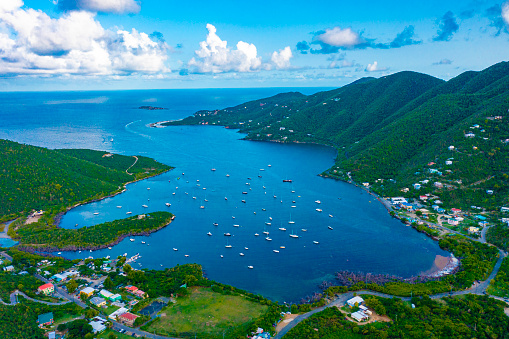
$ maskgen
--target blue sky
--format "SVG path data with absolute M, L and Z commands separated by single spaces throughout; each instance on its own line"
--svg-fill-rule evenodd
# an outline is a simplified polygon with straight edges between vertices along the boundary
M 0 0 L 0 91 L 19 90 L 69 90 L 240 87 L 338 87 L 366 76 L 378 77 L 404 70 L 422 72 L 447 80 L 466 70 L 479 70 L 509 58 L 509 1 L 438 1 L 416 2 L 389 0 L 383 2 L 367 1 L 280 1 L 234 2 L 230 1 L 78 0 Z

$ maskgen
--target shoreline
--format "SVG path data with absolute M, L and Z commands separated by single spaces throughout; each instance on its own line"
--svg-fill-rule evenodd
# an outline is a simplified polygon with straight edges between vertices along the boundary
M 133 236 L 147 236 L 160 230 L 171 224 L 171 222 L 176 218 L 173 214 L 169 222 L 151 230 L 138 232 L 131 232 L 124 234 L 120 235 L 117 239 L 109 243 L 98 245 L 91 245 L 83 246 L 71 245 L 63 247 L 51 246 L 44 246 L 36 247 L 25 244 L 18 245 L 18 249 L 29 253 L 44 253 L 51 254 L 51 252 L 62 251 L 74 251 L 72 252 L 90 250 L 94 251 L 104 249 L 118 244 L 126 238 Z
M 61 220 L 66 213 L 77 207 L 109 198 L 113 197 L 119 194 L 124 193 L 127 189 L 127 185 L 140 181 L 151 178 L 156 177 L 170 171 L 176 167 L 171 167 L 171 168 L 160 173 L 143 178 L 134 180 L 123 184 L 122 190 L 117 191 L 102 197 L 93 199 L 89 201 L 84 201 L 77 203 L 74 205 L 66 208 L 66 210 L 57 214 L 54 218 L 54 222 L 53 223 L 57 228 L 61 228 L 60 225 Z

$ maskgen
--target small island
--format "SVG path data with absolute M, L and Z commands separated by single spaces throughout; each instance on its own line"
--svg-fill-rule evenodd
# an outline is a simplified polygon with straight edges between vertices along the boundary
M 167 108 L 151 106 L 141 106 L 137 109 L 152 110 L 167 110 Z

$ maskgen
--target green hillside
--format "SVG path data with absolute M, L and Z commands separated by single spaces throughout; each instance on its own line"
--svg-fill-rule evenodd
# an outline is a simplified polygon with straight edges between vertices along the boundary
M 296 93 L 286 93 L 225 109 L 198 112 L 189 118 L 167 124 L 213 124 L 236 128 L 247 134 L 246 139 L 282 142 L 314 142 L 334 146 L 339 151 L 335 165 L 322 174 L 327 176 L 343 180 L 367 183 L 372 190 L 383 196 L 403 196 L 416 199 L 423 194 L 431 194 L 441 200 L 445 209 L 456 207 L 474 213 L 480 209 L 490 213 L 494 222 L 500 220 L 500 208 L 509 204 L 509 62 L 501 62 L 480 72 L 468 71 L 448 81 L 413 72 L 402 72 L 376 79 L 366 78 L 340 88 L 307 96 Z M 500 240 L 501 228 L 494 228 L 488 234 L 499 246 L 509 248 L 509 232 L 505 242 Z M 419 190 L 412 188 L 415 183 L 422 184 Z
M 51 209 L 55 212 L 61 211 L 79 202 L 90 201 L 117 192 L 122 189 L 125 183 L 164 172 L 171 168 L 146 157 L 138 157 L 136 164 L 129 169 L 129 174 L 125 171 L 136 161 L 135 157 L 125 156 L 90 150 L 51 150 L 44 148 L 21 144 L 6 140 L 0 140 L 0 196 L 2 197 L 0 207 L 0 220 L 7 220 L 32 210 L 47 210 Z

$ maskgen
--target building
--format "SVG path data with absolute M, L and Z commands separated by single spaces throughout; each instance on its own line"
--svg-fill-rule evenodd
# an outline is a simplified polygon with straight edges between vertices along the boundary
M 127 286 L 126 289 L 127 291 L 136 296 L 142 298 L 146 298 L 147 296 L 147 294 L 143 291 L 139 289 L 135 286 Z
M 348 300 L 347 299 L 347 304 L 349 307 L 353 307 L 357 306 L 355 304 L 358 306 L 362 304 L 364 301 L 362 297 L 356 296 Z
M 413 183 L 413 187 L 415 190 L 419 190 L 421 188 L 421 184 L 419 183 L 415 183 L 414 185 Z
M 451 151 L 455 149 L 455 147 L 451 145 L 452 146 L 450 146 L 447 148 Z
M 509 207 L 501 207 L 500 211 L 503 212 L 509 212 Z
M 391 203 L 395 205 L 402 203 L 407 203 L 407 199 L 403 197 L 393 197 L 395 198 L 391 198 Z
M 42 314 L 38 316 L 38 318 L 37 322 L 39 327 L 49 326 L 49 325 L 53 324 L 54 320 L 53 313 L 51 312 L 47 312 L 49 313 Z
M 98 297 L 93 297 L 90 301 L 90 303 L 98 307 L 106 306 L 106 300 L 104 298 Z
M 87 297 L 88 298 L 92 296 L 95 292 L 95 289 L 94 289 L 90 287 L 87 287 L 83 289 L 80 292 L 80 294 L 85 294 Z
M 38 291 L 43 294 L 48 295 L 54 292 L 54 285 L 50 283 L 47 283 L 38 287 Z
M 103 323 L 104 322 L 96 321 L 92 321 L 88 324 L 91 325 L 93 329 L 93 333 L 95 334 L 103 331 L 107 328 L 106 327 Z
M 478 233 L 480 229 L 477 227 L 469 227 L 468 229 L 468 233 L 470 234 L 474 234 Z
M 114 294 L 104 289 L 100 291 L 100 295 L 107 299 L 111 301 L 117 301 L 122 299 L 120 294 Z
M 445 165 L 451 165 L 454 163 L 450 160 L 446 160 L 445 163 Z
M 11 272 L 14 271 L 14 267 L 11 265 L 7 266 L 2 269 L 7 272 Z
M 351 314 L 351 317 L 359 322 L 364 321 L 369 319 L 369 316 L 365 313 L 362 311 L 358 311 Z
M 128 312 L 125 313 L 117 317 L 118 321 L 128 326 L 133 327 L 135 321 L 139 316 L 133 314 Z
M 120 308 L 108 316 L 109 319 L 117 321 L 116 320 L 116 318 L 121 315 L 127 312 L 129 310 L 125 308 Z

